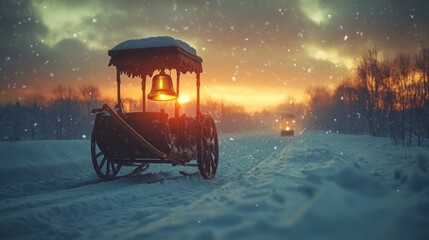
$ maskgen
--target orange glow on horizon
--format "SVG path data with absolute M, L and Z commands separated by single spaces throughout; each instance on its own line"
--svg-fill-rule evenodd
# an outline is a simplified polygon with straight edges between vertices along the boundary
M 214 79 L 214 74 L 203 74 L 201 79 L 200 98 L 202 104 L 211 100 L 220 101 L 229 104 L 240 105 L 248 112 L 256 112 L 266 110 L 275 109 L 278 105 L 286 103 L 291 97 L 295 103 L 305 103 L 308 97 L 306 91 L 297 86 L 281 84 L 275 87 L 264 82 L 254 83 L 249 81 L 243 81 L 238 77 L 236 82 L 232 82 L 222 74 Z M 43 96 L 48 100 L 53 97 L 52 90 L 57 85 L 53 84 L 41 89 L 35 85 L 20 89 L 19 94 L 12 94 L 12 92 L 6 92 L 2 96 L 3 101 L 15 102 L 17 101 L 21 102 L 30 101 L 39 94 Z M 114 74 L 113 68 L 108 68 L 109 71 L 104 73 L 107 77 L 101 77 L 97 80 L 89 83 L 100 89 L 100 101 L 112 100 L 116 103 L 117 93 L 117 88 L 116 80 L 112 77 Z M 137 78 L 131 78 L 121 75 L 121 96 L 122 100 L 130 99 L 138 103 L 142 102 L 141 80 Z M 181 76 L 179 103 L 184 104 L 195 101 L 196 97 L 195 75 L 191 74 L 185 74 Z M 82 83 L 75 82 L 71 85 L 67 84 L 68 82 L 64 79 L 63 86 L 72 88 L 77 97 L 80 97 L 79 88 Z M 153 102 L 147 99 L 151 84 L 149 80 L 146 86 L 146 92 L 145 97 L 148 102 Z
M 263 83 L 259 84 L 251 84 L 232 82 L 223 80 L 211 81 L 212 77 L 206 76 L 203 74 L 201 80 L 201 86 L 200 91 L 201 103 L 210 100 L 220 101 L 231 104 L 242 106 L 246 111 L 251 112 L 273 109 L 279 105 L 289 101 L 291 97 L 295 103 L 305 103 L 307 100 L 307 95 L 305 91 L 300 88 L 296 88 L 282 85 L 275 87 Z M 181 77 L 179 103 L 183 104 L 196 99 L 196 95 L 195 76 L 191 74 L 186 74 Z M 129 98 L 141 102 L 142 100 L 142 93 L 139 79 L 135 79 L 124 77 L 122 78 L 121 95 L 122 99 Z M 112 98 L 116 100 L 116 84 L 111 84 L 100 89 L 102 97 Z M 150 89 L 150 84 L 147 84 L 146 89 Z
M 186 95 L 182 96 L 179 96 L 178 101 L 180 104 L 184 104 L 190 102 L 191 99 L 190 96 Z
M 238 84 L 233 85 L 217 84 L 210 83 L 210 86 L 202 85 L 200 90 L 201 94 L 201 102 L 203 103 L 208 100 L 224 101 L 222 102 L 243 106 L 246 111 L 251 112 L 261 111 L 265 109 L 274 109 L 279 105 L 285 103 L 288 99 L 292 97 L 295 103 L 304 103 L 308 100 L 305 92 L 299 89 L 294 89 L 274 88 L 268 87 L 263 84 L 254 86 L 242 86 Z M 138 101 L 142 101 L 142 94 L 140 86 L 129 83 L 121 87 L 121 95 L 123 99 L 130 98 Z M 191 84 L 186 85 L 182 84 L 180 91 L 180 95 L 178 100 L 180 104 L 185 104 L 196 99 L 196 90 L 195 85 Z M 101 89 L 101 95 L 104 97 L 112 98 L 116 100 L 116 90 L 115 86 L 109 86 L 111 87 Z M 137 82 L 133 80 L 132 82 Z

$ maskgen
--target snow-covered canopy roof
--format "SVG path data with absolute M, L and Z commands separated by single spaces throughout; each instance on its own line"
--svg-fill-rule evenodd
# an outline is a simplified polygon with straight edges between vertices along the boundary
M 108 66 L 114 65 L 121 72 L 133 77 L 145 77 L 146 75 L 151 76 L 155 70 L 166 69 L 176 69 L 183 73 L 191 72 L 202 73 L 202 58 L 197 55 L 195 49 L 188 44 L 180 40 L 167 36 L 160 36 L 141 39 L 136 39 L 124 41 L 108 51 L 108 54 L 111 58 Z
M 189 53 L 196 56 L 196 50 L 188 44 L 187 43 L 177 39 L 167 36 L 160 36 L 156 37 L 152 37 L 141 39 L 135 39 L 127 40 L 117 45 L 109 51 L 115 51 L 131 49 L 153 48 L 160 47 L 169 47 L 173 46 L 180 47 L 187 51 Z

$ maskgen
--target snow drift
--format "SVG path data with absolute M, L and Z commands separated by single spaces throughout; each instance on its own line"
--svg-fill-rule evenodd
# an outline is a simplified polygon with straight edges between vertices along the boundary
M 89 144 L 88 140 L 64 141 L 0 142 L 0 235 L 2 239 L 56 239 L 60 238 L 87 239 L 93 238 L 102 239 L 286 239 L 426 239 L 429 235 L 429 152 L 427 148 L 417 147 L 404 148 L 390 144 L 390 139 L 315 132 L 309 132 L 294 138 L 283 138 L 274 134 L 220 135 L 220 162 L 217 177 L 208 181 L 199 176 L 180 176 L 178 170 L 195 171 L 193 169 L 168 165 L 151 165 L 147 172 L 140 175 L 107 182 L 102 181 L 95 175 L 90 161 Z

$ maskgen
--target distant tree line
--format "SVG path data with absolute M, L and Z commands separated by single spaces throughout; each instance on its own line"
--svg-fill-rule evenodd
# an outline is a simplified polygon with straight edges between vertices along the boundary
M 387 136 L 391 138 L 393 143 L 408 146 L 414 144 L 421 145 L 429 139 L 429 49 L 422 49 L 415 55 L 400 54 L 392 59 L 379 60 L 377 49 L 371 48 L 363 52 L 358 61 L 355 76 L 351 77 L 340 84 L 333 93 L 323 87 L 317 87 L 307 90 L 310 98 L 307 116 L 307 126 L 312 128 L 356 134 L 369 134 L 373 136 Z
M 51 90 L 51 98 L 47 98 L 42 96 L 34 96 L 23 101 L 12 104 L 0 105 L 0 140 L 14 141 L 23 140 L 64 140 L 90 138 L 92 131 L 95 116 L 90 112 L 95 108 L 99 108 L 105 103 L 114 106 L 116 101 L 112 99 L 101 98 L 99 89 L 95 86 L 91 85 L 83 85 L 76 89 L 69 86 L 58 85 Z M 259 114 L 250 114 L 246 112 L 243 106 L 227 103 L 221 100 L 215 100 L 209 99 L 201 103 L 201 112 L 211 114 L 215 120 L 220 133 L 244 131 L 255 129 L 264 129 L 273 121 L 267 120 L 267 115 Z M 158 111 L 162 108 L 166 108 L 166 112 L 173 116 L 174 112 L 174 102 L 162 103 L 151 102 L 147 106 L 147 111 Z M 125 97 L 122 101 L 126 112 L 141 111 L 142 108 L 141 101 Z M 190 102 L 184 105 L 180 112 L 190 116 L 195 116 L 195 102 Z
M 201 107 L 201 112 L 210 114 L 216 122 L 217 127 L 221 133 L 238 132 L 248 131 L 251 130 L 265 128 L 265 125 L 259 121 L 258 117 L 254 114 L 250 114 L 246 112 L 243 106 L 230 103 L 226 103 L 225 101 L 221 101 L 211 99 L 204 102 Z
M 18 102 L 11 104 L 0 106 L 0 139 L 10 141 L 23 140 L 72 139 L 78 139 L 85 138 L 91 135 L 91 132 L 94 118 L 91 114 L 92 109 L 100 106 L 100 93 L 98 88 L 92 85 L 82 85 L 78 90 L 62 85 L 58 85 L 51 90 L 53 98 L 48 99 L 42 96 L 37 96 L 27 99 L 23 102 Z

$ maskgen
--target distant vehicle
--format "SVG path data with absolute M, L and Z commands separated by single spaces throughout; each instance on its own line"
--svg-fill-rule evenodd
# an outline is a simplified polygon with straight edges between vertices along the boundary
M 293 126 L 295 122 L 294 118 L 295 118 L 293 114 L 283 114 L 281 118 L 281 128 L 280 135 L 283 136 L 294 136 L 294 126 Z
M 117 98 L 116 111 L 105 103 L 102 108 L 92 110 L 96 115 L 91 140 L 91 153 L 94 170 L 99 177 L 108 180 L 140 173 L 146 170 L 150 164 L 157 163 L 185 166 L 198 167 L 200 175 L 206 179 L 214 178 L 218 166 L 219 154 L 218 137 L 215 122 L 211 116 L 200 112 L 200 75 L 202 71 L 202 58 L 197 55 L 194 48 L 182 41 L 169 37 L 153 37 L 142 39 L 125 41 L 119 44 L 109 51 L 110 61 L 109 66 L 116 66 Z M 121 98 L 121 74 L 137 78 L 141 81 L 142 97 L 142 111 L 136 112 L 125 112 Z M 196 97 L 196 117 L 189 117 L 179 113 L 180 106 L 179 97 L 180 74 L 195 73 Z M 175 101 L 175 108 L 174 115 L 169 117 L 163 108 L 158 112 L 146 112 L 146 97 L 153 101 Z M 147 76 L 151 77 L 154 73 L 158 73 L 152 78 L 152 87 L 150 93 L 146 95 L 146 80 Z M 176 91 L 174 90 L 171 76 L 165 73 L 169 69 L 171 74 L 173 68 L 176 73 Z M 135 167 L 134 171 L 120 171 L 127 167 Z M 186 175 L 189 173 L 181 172 Z

